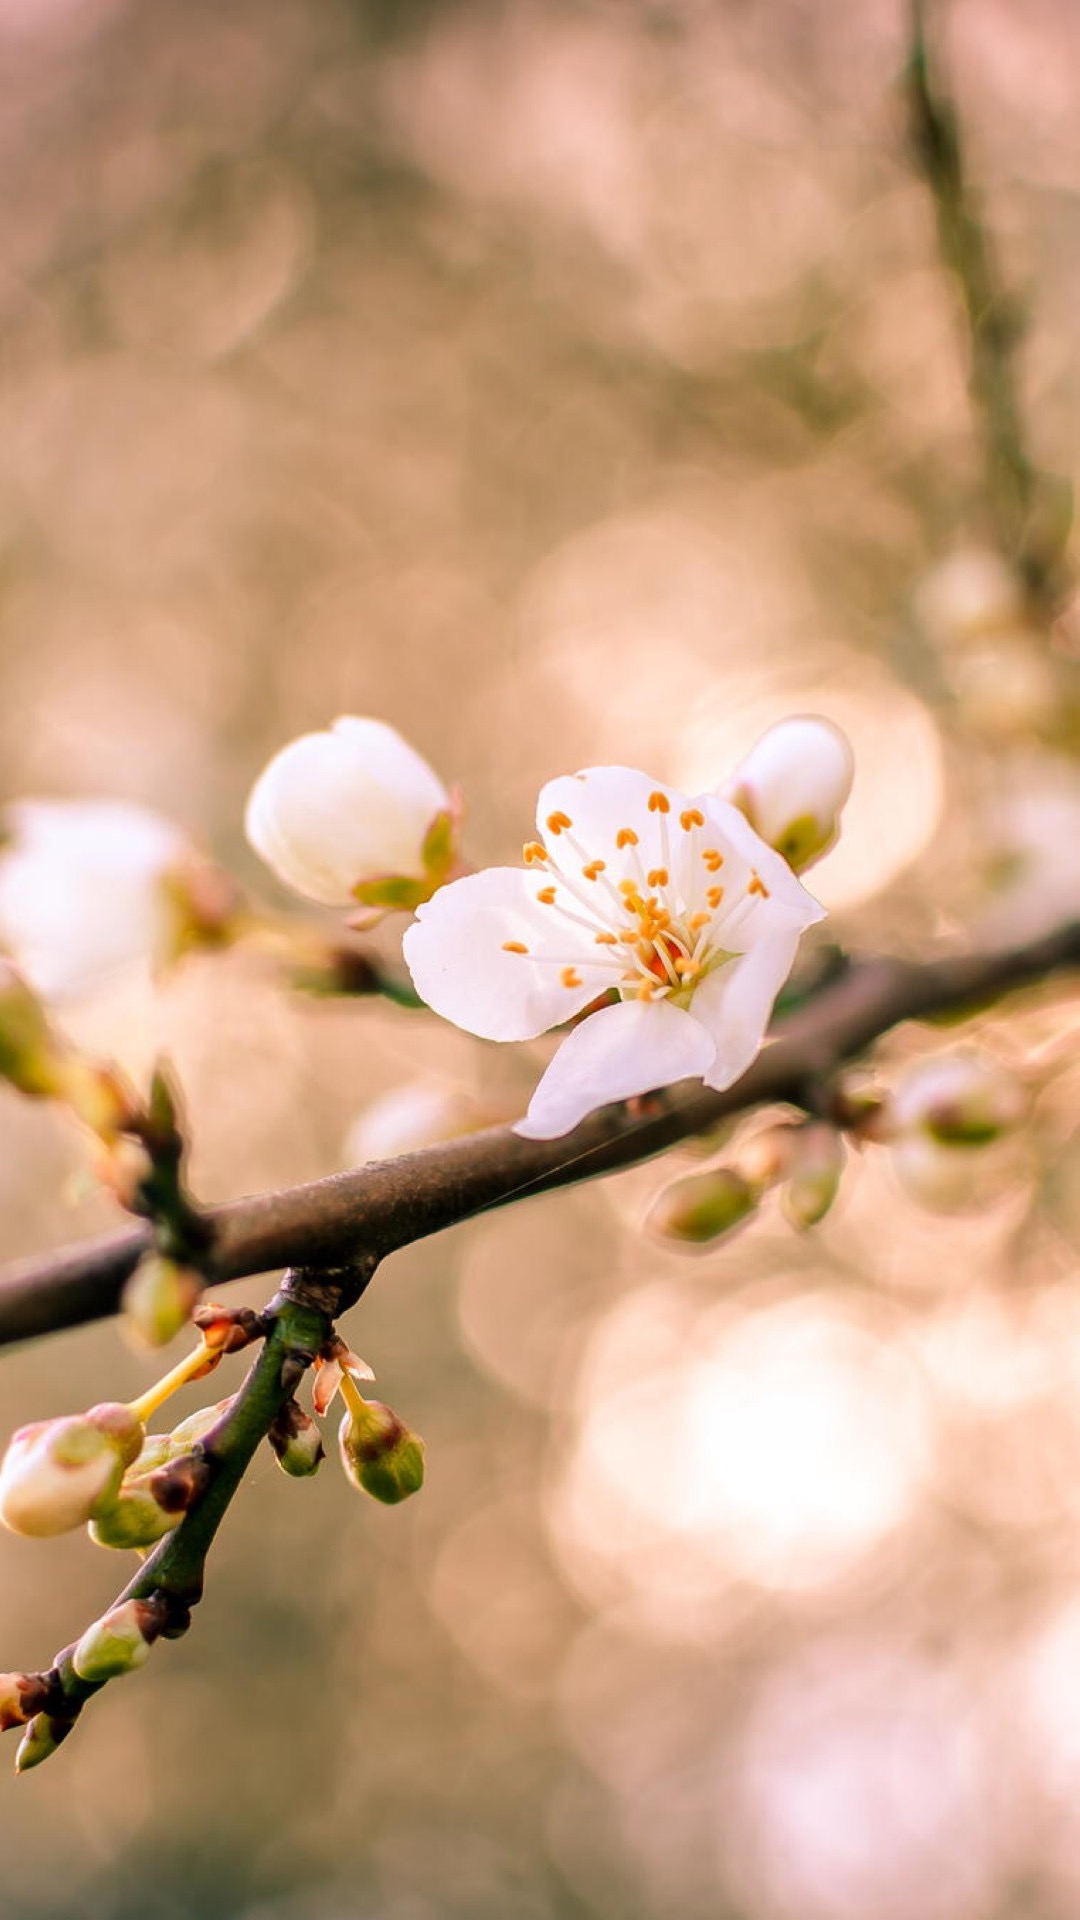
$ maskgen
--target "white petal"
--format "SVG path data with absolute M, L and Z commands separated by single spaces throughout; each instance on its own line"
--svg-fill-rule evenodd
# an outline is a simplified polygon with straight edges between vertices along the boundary
M 565 1038 L 534 1093 L 527 1115 L 513 1130 L 525 1138 L 546 1139 L 562 1137 L 595 1108 L 647 1092 L 683 1078 L 703 1076 L 712 1063 L 716 1048 L 704 1026 L 667 1002 L 631 1000 L 603 1009 L 588 1017 Z
M 446 790 L 426 762 L 392 727 L 372 719 L 349 716 L 339 718 L 328 731 L 299 736 L 273 757 L 254 784 L 244 816 L 248 840 L 281 880 L 303 896 L 326 905 L 347 905 L 359 881 L 387 874 L 420 875 L 424 837 L 434 817 L 449 804 Z
M 607 866 L 607 880 L 617 887 L 619 880 L 638 877 L 664 864 L 664 817 L 668 828 L 668 845 L 679 838 L 678 815 L 689 803 L 683 795 L 636 770 L 619 766 L 593 767 L 573 776 L 561 776 L 547 783 L 539 795 L 536 825 L 547 846 L 553 865 L 580 884 L 583 862 L 568 843 L 568 831 L 590 859 L 603 859 Z M 639 838 L 636 848 L 617 848 L 619 831 L 630 827 Z M 667 798 L 669 811 L 666 817 L 648 807 L 650 796 L 658 793 Z M 549 824 L 561 814 L 571 821 L 571 829 L 558 831 Z
M 799 942 L 800 930 L 785 929 L 756 945 L 752 950 L 711 973 L 694 993 L 689 1010 L 692 1018 L 706 1028 L 715 1045 L 715 1058 L 704 1076 L 708 1086 L 719 1091 L 733 1084 L 749 1067 L 760 1049 L 776 996 L 790 973 Z
M 436 1013 L 482 1038 L 504 1041 L 529 1039 L 570 1018 L 616 982 L 617 975 L 595 958 L 600 951 L 587 931 L 566 920 L 557 909 L 538 904 L 536 894 L 545 877 L 522 869 L 489 868 L 443 887 L 417 912 L 417 919 L 404 936 L 403 951 L 418 993 Z M 562 983 L 563 965 L 573 966 L 580 985 L 568 987 Z M 527 946 L 527 954 L 504 951 L 507 940 Z
M 701 796 L 693 803 L 701 808 L 725 851 L 729 850 L 729 860 L 720 876 L 728 889 L 718 927 L 719 939 L 739 954 L 788 928 L 801 930 L 821 920 L 826 912 L 795 876 L 787 862 L 761 839 L 737 808 L 712 796 Z M 755 872 L 767 891 L 747 896 L 746 886 Z M 729 943 L 724 926 L 729 914 L 733 922 Z

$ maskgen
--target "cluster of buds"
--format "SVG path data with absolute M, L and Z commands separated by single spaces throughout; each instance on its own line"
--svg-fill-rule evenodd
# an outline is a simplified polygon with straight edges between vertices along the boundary
M 894 1168 L 904 1188 L 925 1206 L 946 1211 L 977 1203 L 983 1194 L 987 1164 L 983 1151 L 1016 1132 L 1028 1115 L 1028 1093 L 1014 1072 L 987 1054 L 970 1048 L 926 1059 L 911 1067 L 867 1124 L 868 1136 L 888 1143 Z
M 916 616 L 925 634 L 940 652 L 945 672 L 964 719 L 975 732 L 998 744 L 1053 733 L 1060 717 L 1062 687 L 1045 638 L 1031 617 L 1019 575 L 1001 554 L 991 549 L 974 546 L 955 550 L 926 577 L 916 598 Z
M 809 1120 L 803 1123 L 772 1125 L 747 1139 L 731 1162 L 680 1178 L 662 1190 L 653 1203 L 645 1223 L 659 1238 L 690 1248 L 707 1246 L 733 1233 L 755 1215 L 766 1192 L 779 1188 L 781 1209 L 790 1224 L 802 1232 L 820 1223 L 836 1198 L 846 1158 L 842 1134 L 827 1121 Z
M 393 727 L 372 718 L 344 715 L 327 730 L 294 738 L 273 757 L 257 779 L 246 804 L 245 827 L 249 842 L 278 878 L 301 897 L 326 906 L 364 908 L 376 916 L 394 910 L 412 911 L 449 878 L 457 863 L 460 822 L 459 804 L 425 760 Z

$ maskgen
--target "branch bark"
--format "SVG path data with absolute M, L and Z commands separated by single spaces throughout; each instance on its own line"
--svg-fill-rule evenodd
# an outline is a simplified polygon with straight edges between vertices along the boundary
M 225 1282 L 288 1266 L 342 1266 L 360 1257 L 371 1261 L 486 1210 L 639 1163 L 727 1118 L 769 1102 L 815 1105 L 814 1090 L 881 1036 L 907 1020 L 971 1011 L 1013 990 L 1080 966 L 1080 920 L 1016 948 L 948 957 L 924 963 L 879 958 L 855 965 L 777 1026 L 774 1037 L 739 1083 L 719 1094 L 687 1081 L 654 1097 L 644 1115 L 616 1106 L 597 1113 L 566 1138 L 548 1142 L 523 1141 L 506 1126 L 297 1187 L 243 1198 L 212 1210 L 219 1274 Z M 96 1320 L 115 1313 L 124 1283 L 149 1244 L 149 1229 L 138 1225 L 15 1266 L 0 1275 L 0 1346 Z

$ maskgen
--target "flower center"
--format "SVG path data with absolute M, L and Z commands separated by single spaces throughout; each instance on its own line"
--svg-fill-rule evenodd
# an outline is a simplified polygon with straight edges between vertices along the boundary
M 575 838 L 573 818 L 560 809 L 546 818 L 545 832 L 574 857 L 554 862 L 545 843 L 533 840 L 522 849 L 526 867 L 540 868 L 545 882 L 535 891 L 536 902 L 573 930 L 573 953 L 534 952 L 524 940 L 504 941 L 504 951 L 529 955 L 539 962 L 559 966 L 561 983 L 572 991 L 582 987 L 581 966 L 605 972 L 621 998 L 668 999 L 685 1008 L 704 977 L 734 957 L 729 938 L 757 897 L 768 898 L 768 889 L 754 869 L 730 886 L 723 875 L 728 859 L 700 808 L 689 806 L 673 816 L 669 795 L 655 789 L 648 797 L 648 813 L 655 817 L 639 832 L 630 823 L 617 828 L 609 858 L 594 855 Z M 652 847 L 654 864 L 646 865 L 641 850 L 643 834 Z M 612 880 L 610 866 L 626 876 Z

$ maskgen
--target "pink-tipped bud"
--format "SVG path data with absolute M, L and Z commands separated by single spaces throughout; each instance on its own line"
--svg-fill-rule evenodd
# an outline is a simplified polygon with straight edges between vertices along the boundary
M 733 1168 L 722 1167 L 676 1180 L 656 1197 L 646 1217 L 647 1228 L 659 1237 L 691 1248 L 705 1246 L 734 1231 L 753 1215 L 759 1203 L 759 1187 Z
M 362 1402 L 360 1412 L 347 1411 L 339 1430 L 339 1447 L 345 1473 L 353 1485 L 384 1504 L 397 1504 L 419 1490 L 424 1480 L 424 1443 L 390 1408 L 377 1401 Z
M 0 1465 L 0 1520 L 13 1532 L 33 1537 L 48 1537 L 81 1526 L 104 1510 L 116 1499 L 124 1469 L 137 1454 L 143 1431 L 128 1407 L 108 1402 L 86 1414 L 35 1423 L 16 1431 Z

